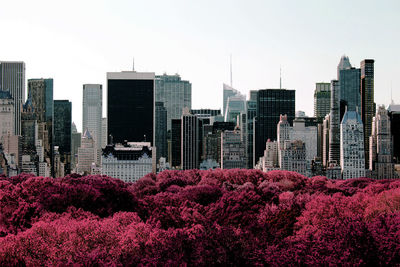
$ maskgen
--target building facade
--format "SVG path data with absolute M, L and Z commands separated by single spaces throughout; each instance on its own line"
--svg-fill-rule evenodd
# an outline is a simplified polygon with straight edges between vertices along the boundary
M 79 149 L 78 147 L 78 154 L 77 173 L 82 174 L 91 174 L 91 171 L 92 163 L 95 163 L 97 154 L 96 155 L 97 152 L 95 144 L 94 139 L 89 131 L 90 130 L 85 130 L 85 131 L 81 139 L 81 145 Z
M 153 159 L 152 147 L 150 142 L 128 142 L 128 143 L 112 145 L 107 145 L 102 154 L 102 163 L 101 174 L 120 179 L 125 182 L 135 182 L 147 174 L 153 172 L 153 163 L 155 162 L 155 158 Z
M 156 102 L 155 105 L 155 115 L 156 113 L 155 122 L 155 130 L 156 134 L 155 139 L 156 155 L 157 163 L 161 157 L 166 158 L 167 158 L 168 154 L 167 139 L 167 111 L 165 107 L 164 106 L 163 102 Z
M 60 159 L 60 163 L 62 163 L 64 172 L 63 176 L 71 172 L 71 135 L 72 113 L 72 103 L 67 100 L 54 100 L 54 146 L 58 146 L 58 154 Z
M 284 143 L 284 147 L 282 151 L 281 150 L 282 156 L 281 164 L 280 168 L 281 170 L 294 171 L 306 176 L 307 174 L 307 169 L 306 152 L 305 143 L 300 140 L 291 141 L 287 139 Z
M 13 100 L 14 106 L 13 105 L 14 123 L 14 131 L 11 135 L 21 135 L 21 113 L 25 98 L 25 62 L 9 61 L 0 61 L 0 91 L 4 91 L 9 92 Z
M 3 136 L 11 135 L 15 135 L 15 124 L 14 105 L 14 101 L 11 95 L 8 91 L 0 91 L 0 143 Z
M 325 117 L 326 115 L 330 113 L 331 91 L 331 84 L 329 83 L 316 83 L 316 87 L 314 93 L 314 115 L 317 119 L 322 121 Z
M 393 147 L 391 131 L 391 124 L 389 116 L 387 111 L 384 106 L 380 106 L 377 111 L 375 116 L 372 121 L 372 134 L 370 137 L 369 167 L 370 171 L 374 171 L 374 176 L 378 179 L 390 179 L 395 178 L 394 166 L 393 159 Z
M 247 168 L 246 148 L 242 138 L 241 132 L 238 128 L 232 131 L 225 131 L 221 132 L 221 139 L 222 143 L 221 150 L 221 169 Z
M 126 142 L 150 142 L 153 146 L 155 137 L 154 122 L 155 113 L 154 96 L 154 85 L 155 73 L 144 73 L 132 71 L 125 71 L 123 72 L 111 72 L 107 73 L 107 84 L 108 88 L 107 95 L 107 136 L 111 135 L 112 143 L 116 144 Z
M 199 156 L 199 144 L 200 132 L 199 119 L 194 115 L 190 114 L 187 108 L 181 118 L 181 164 L 183 170 L 194 169 L 198 169 L 200 161 Z
M 374 116 L 375 107 L 374 98 L 374 59 L 366 59 L 361 61 L 360 65 L 361 71 L 361 117 L 363 122 L 364 128 L 364 138 L 365 154 L 366 154 L 365 158 L 369 160 L 369 138 L 372 132 L 372 119 Z
M 288 123 L 291 125 L 295 117 L 295 90 L 279 89 L 266 89 L 258 91 L 257 100 L 257 112 L 255 120 L 255 132 L 253 146 L 254 144 L 254 157 L 256 161 L 263 155 L 265 143 L 268 139 L 273 140 L 277 140 L 277 132 L 276 127 L 280 119 L 280 114 L 286 114 Z
M 365 177 L 365 162 L 364 143 L 363 124 L 360 116 L 357 111 L 347 111 L 345 114 L 341 123 L 340 132 L 340 164 L 342 172 L 342 178 L 345 179 Z
M 99 165 L 100 163 L 101 152 L 102 144 L 101 145 L 102 137 L 102 108 L 103 110 L 102 101 L 102 84 L 83 84 L 83 91 L 82 122 L 82 132 L 89 130 L 94 140 L 97 151 L 96 164 Z
M 340 164 L 340 88 L 338 80 L 331 80 L 331 109 L 329 117 L 329 154 L 328 165 L 335 163 L 338 165 Z
M 182 79 L 178 74 L 174 75 L 169 75 L 166 74 L 162 75 L 157 75 L 155 78 L 155 101 L 162 102 L 164 103 L 164 106 L 167 111 L 167 131 L 171 131 L 171 119 L 178 119 L 181 117 L 183 109 L 186 108 L 191 109 L 192 105 L 192 86 L 190 82 Z

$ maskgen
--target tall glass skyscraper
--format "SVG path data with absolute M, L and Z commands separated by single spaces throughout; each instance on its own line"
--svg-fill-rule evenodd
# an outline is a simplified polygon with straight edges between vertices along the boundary
M 329 117 L 329 162 L 331 163 L 335 162 L 338 166 L 340 163 L 340 93 L 339 82 L 336 80 L 331 80 L 331 109 Z
M 21 114 L 22 106 L 25 100 L 25 62 L 14 62 L 0 61 L 0 91 L 8 91 L 11 95 L 13 99 L 14 105 L 14 131 L 13 135 L 21 135 Z
M 164 103 L 164 106 L 167 111 L 167 131 L 171 130 L 171 119 L 181 119 L 183 109 L 187 108 L 191 109 L 192 105 L 192 84 L 188 81 L 182 80 L 178 74 L 174 75 L 169 75 L 166 74 L 162 75 L 157 75 L 155 79 L 155 101 Z
M 374 91 L 374 59 L 365 59 L 360 63 L 361 71 L 361 117 L 363 122 L 364 128 L 364 142 L 366 157 L 364 158 L 369 159 L 369 138 L 372 132 L 372 121 L 375 114 Z
M 318 121 L 322 121 L 325 117 L 330 111 L 330 104 L 331 92 L 330 88 L 331 84 L 329 83 L 316 83 L 316 87 L 314 93 L 314 117 L 316 117 Z
M 153 147 L 154 143 L 154 126 L 155 108 L 154 87 L 155 73 L 149 73 L 130 71 L 125 71 L 121 72 L 113 72 L 107 73 L 107 84 L 108 88 L 107 93 L 107 130 L 108 136 L 112 135 L 112 141 L 114 144 L 119 143 L 123 143 L 125 140 L 129 142 L 150 142 Z
M 348 57 L 343 56 L 338 66 L 338 77 L 340 89 L 340 121 L 343 117 L 347 106 L 347 111 L 352 111 L 361 110 L 361 99 L 360 88 L 361 74 L 361 70 L 353 67 L 352 68 Z
M 291 125 L 295 117 L 295 90 L 279 89 L 265 89 L 258 91 L 257 100 L 257 114 L 255 121 L 254 151 L 254 161 L 258 162 L 259 158 L 263 156 L 266 142 L 268 139 L 273 140 L 277 140 L 277 125 L 280 119 L 280 115 L 287 115 L 287 120 Z
M 65 167 L 64 169 L 65 171 L 64 175 L 70 173 L 71 169 L 71 134 L 72 112 L 72 103 L 67 100 L 54 100 L 54 146 L 58 146 L 58 150 L 60 154 L 61 162 L 63 162 Z
M 100 163 L 102 135 L 102 84 L 83 84 L 83 107 L 82 112 L 83 116 L 82 123 L 82 132 L 89 130 L 94 140 L 97 151 L 97 155 L 96 162 L 99 166 Z

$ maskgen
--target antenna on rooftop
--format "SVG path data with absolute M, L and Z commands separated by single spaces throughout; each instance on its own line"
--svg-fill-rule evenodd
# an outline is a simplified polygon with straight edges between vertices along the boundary
M 135 71 L 135 70 L 134 57 L 133 60 L 132 70 Z
M 394 104 L 392 92 L 392 80 L 391 83 L 391 104 Z

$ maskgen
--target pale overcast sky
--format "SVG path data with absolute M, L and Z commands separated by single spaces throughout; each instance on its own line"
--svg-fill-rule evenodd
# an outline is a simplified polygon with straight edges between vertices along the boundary
M 329 81 L 336 78 L 336 68 L 342 54 L 348 55 L 353 66 L 359 67 L 360 61 L 366 58 L 375 58 L 375 99 L 378 104 L 390 104 L 391 85 L 395 102 L 400 103 L 400 58 L 399 54 L 400 28 L 400 1 L 342 0 L 331 1 L 317 0 L 217 1 L 206 0 L 198 1 L 183 0 L 135 1 L 85 1 L 0 0 L 0 60 L 17 60 L 26 62 L 26 78 L 54 77 L 54 99 L 69 99 L 73 104 L 73 119 L 80 132 L 82 117 L 82 84 L 87 83 L 103 83 L 103 108 L 105 113 L 106 95 L 106 72 L 112 71 L 131 70 L 134 56 L 136 70 L 170 74 L 179 73 L 183 79 L 189 80 L 192 84 L 192 108 L 222 108 L 222 83 L 229 83 L 229 56 L 233 55 L 233 86 L 247 95 L 249 90 L 279 87 L 279 69 L 282 65 L 283 88 L 296 89 L 296 110 L 304 110 L 308 116 L 313 115 L 313 93 L 316 82 Z

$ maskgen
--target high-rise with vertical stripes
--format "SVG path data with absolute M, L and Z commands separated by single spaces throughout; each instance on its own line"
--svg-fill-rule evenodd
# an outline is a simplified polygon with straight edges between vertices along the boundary
M 0 91 L 8 91 L 11 95 L 13 99 L 14 105 L 14 122 L 15 128 L 13 134 L 17 135 L 21 135 L 21 114 L 22 106 L 24 102 L 25 98 L 25 63 L 17 61 L 0 61 Z

